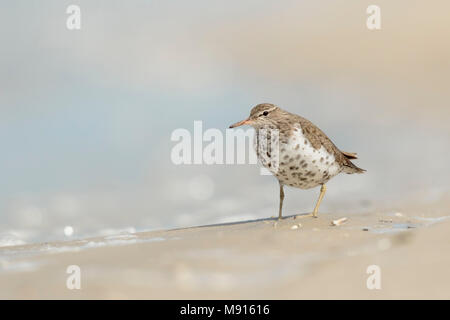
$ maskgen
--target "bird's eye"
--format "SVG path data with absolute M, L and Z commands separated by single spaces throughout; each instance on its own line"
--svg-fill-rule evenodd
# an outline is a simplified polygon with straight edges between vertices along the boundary
M 268 111 L 264 111 L 262 115 L 266 116 L 270 113 Z

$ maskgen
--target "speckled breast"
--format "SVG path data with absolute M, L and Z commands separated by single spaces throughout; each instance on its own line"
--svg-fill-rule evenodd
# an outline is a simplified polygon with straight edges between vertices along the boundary
M 309 189 L 325 183 L 341 171 L 341 167 L 335 160 L 334 155 L 329 153 L 323 146 L 317 149 L 313 147 L 309 141 L 303 134 L 300 123 L 288 134 L 281 132 L 266 129 L 258 130 L 255 136 L 255 146 L 258 157 L 262 165 L 274 174 L 282 184 L 303 189 Z

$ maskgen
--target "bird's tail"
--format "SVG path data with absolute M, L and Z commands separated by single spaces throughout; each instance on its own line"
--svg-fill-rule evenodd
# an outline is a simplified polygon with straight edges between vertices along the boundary
M 347 152 L 341 151 L 342 154 L 348 159 L 358 159 L 357 154 L 358 153 Z
M 346 174 L 360 173 L 358 174 L 366 172 L 366 170 L 358 167 L 355 165 L 349 160 L 343 166 L 343 172 L 348 173 Z
M 347 152 L 341 151 L 341 152 L 344 156 L 346 161 L 345 162 L 343 166 L 344 167 L 343 171 L 348 174 L 359 173 L 363 173 L 367 170 L 358 167 L 351 162 L 350 159 L 356 159 L 358 158 L 356 153 Z

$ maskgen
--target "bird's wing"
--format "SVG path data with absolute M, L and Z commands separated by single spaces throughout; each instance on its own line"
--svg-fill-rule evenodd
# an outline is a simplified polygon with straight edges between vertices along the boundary
M 346 152 L 341 151 L 327 136 L 327 135 L 314 124 L 309 120 L 299 116 L 297 116 L 297 120 L 300 124 L 303 130 L 303 134 L 311 143 L 314 149 L 319 149 L 323 146 L 330 154 L 333 154 L 337 162 L 343 166 L 347 166 L 353 168 L 357 168 L 349 159 L 357 159 L 356 153 Z
M 304 135 L 310 142 L 313 147 L 318 150 L 322 146 L 331 154 L 333 154 L 338 158 L 344 157 L 344 155 L 334 144 L 325 134 L 323 131 L 318 128 L 318 127 L 308 120 L 299 116 L 298 115 L 298 120 L 301 126 Z
M 354 172 L 361 173 L 365 171 L 364 169 L 360 169 L 351 162 L 350 159 L 357 159 L 356 153 L 343 152 L 338 149 L 335 145 L 325 134 L 325 133 L 316 126 L 311 122 L 303 117 L 297 116 L 297 119 L 301 126 L 305 136 L 310 142 L 314 148 L 318 150 L 323 146 L 329 153 L 334 155 L 337 162 L 342 166 L 348 169 L 349 172 Z

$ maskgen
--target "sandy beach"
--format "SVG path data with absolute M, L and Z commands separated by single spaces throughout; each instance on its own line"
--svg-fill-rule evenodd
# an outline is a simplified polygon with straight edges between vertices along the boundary
M 447 197 L 435 204 L 396 211 L 348 215 L 323 213 L 316 219 L 300 216 L 290 216 L 283 220 L 267 219 L 206 226 L 103 237 L 66 242 L 4 247 L 0 249 L 0 298 L 5 299 L 251 299 L 390 299 L 395 298 L 418 299 L 450 299 L 450 245 L 448 238 L 450 223 Z M 69 290 L 65 284 L 69 276 L 66 272 L 69 265 L 78 265 L 81 271 L 81 289 Z M 372 265 L 379 266 L 381 273 L 381 288 L 369 290 L 366 283 L 369 276 L 366 269 Z M 332 225 L 333 220 L 348 218 L 342 225 Z

